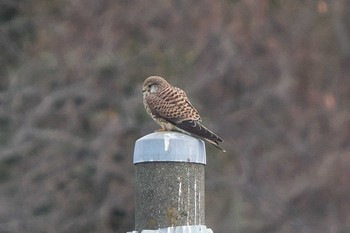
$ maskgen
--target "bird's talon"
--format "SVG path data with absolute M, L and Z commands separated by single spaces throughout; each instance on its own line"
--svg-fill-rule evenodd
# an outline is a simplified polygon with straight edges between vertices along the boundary
M 167 131 L 165 129 L 161 128 L 154 131 L 157 132 L 162 132 Z

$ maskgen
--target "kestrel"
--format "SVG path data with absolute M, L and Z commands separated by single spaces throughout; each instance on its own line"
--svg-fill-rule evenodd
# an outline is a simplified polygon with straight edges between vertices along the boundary
M 226 151 L 219 146 L 219 142 L 224 142 L 221 138 L 201 124 L 202 120 L 197 110 L 193 107 L 184 91 L 171 85 L 164 79 L 158 76 L 150 76 L 144 81 L 142 90 L 143 94 L 143 103 L 148 114 L 152 117 L 155 122 L 161 126 L 161 131 L 176 131 L 204 139 L 217 148 L 223 151 Z

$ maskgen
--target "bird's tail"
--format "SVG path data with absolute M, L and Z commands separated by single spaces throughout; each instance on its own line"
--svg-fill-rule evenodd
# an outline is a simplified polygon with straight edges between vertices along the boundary
M 205 140 L 215 147 L 223 152 L 226 152 L 226 150 L 221 147 L 220 146 L 218 142 L 216 141 L 212 141 L 208 139 L 205 138 Z
M 176 128 L 177 127 L 193 135 L 204 139 L 214 146 L 215 147 L 225 152 L 225 150 L 219 146 L 219 142 L 223 142 L 223 139 L 208 129 L 200 123 L 198 121 L 188 120 L 187 121 L 183 121 L 180 123 L 176 124 Z

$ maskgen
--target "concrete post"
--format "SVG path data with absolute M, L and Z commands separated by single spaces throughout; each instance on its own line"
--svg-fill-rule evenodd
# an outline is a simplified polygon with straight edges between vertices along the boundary
M 134 159 L 136 179 L 135 212 L 135 233 L 140 232 L 158 233 L 165 232 L 170 233 L 175 232 L 177 233 L 194 232 L 208 233 L 213 231 L 205 227 L 204 185 L 204 167 L 206 163 L 206 155 L 204 141 L 176 132 L 157 132 L 145 136 L 136 141 L 134 153 Z

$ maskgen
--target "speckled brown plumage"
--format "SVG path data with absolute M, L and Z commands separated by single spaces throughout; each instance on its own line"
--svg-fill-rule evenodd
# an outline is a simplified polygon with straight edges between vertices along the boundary
M 143 102 L 146 110 L 156 122 L 161 126 L 163 130 L 177 131 L 202 138 L 206 140 L 216 147 L 224 151 L 219 145 L 219 142 L 224 142 L 221 138 L 205 127 L 201 123 L 201 118 L 198 112 L 189 101 L 185 92 L 179 88 L 171 86 L 165 79 L 157 76 L 150 76 L 144 81 L 143 88 Z

